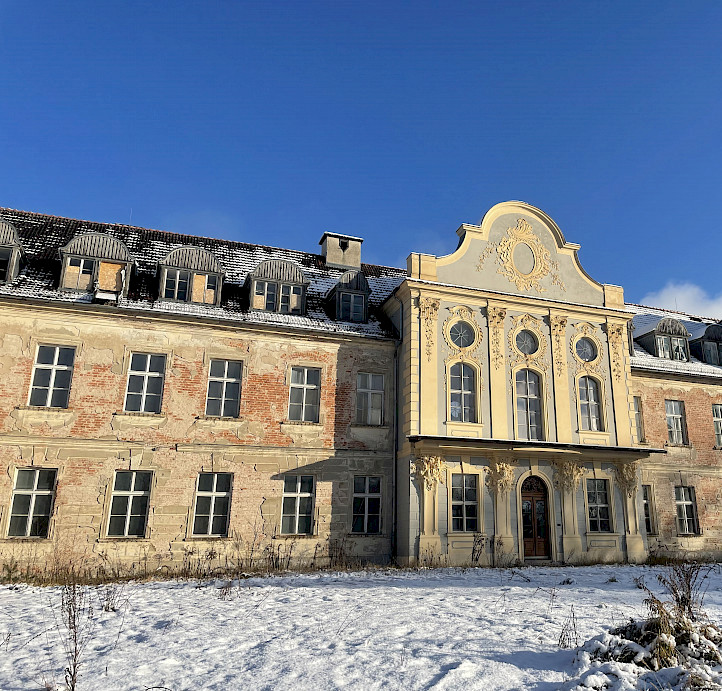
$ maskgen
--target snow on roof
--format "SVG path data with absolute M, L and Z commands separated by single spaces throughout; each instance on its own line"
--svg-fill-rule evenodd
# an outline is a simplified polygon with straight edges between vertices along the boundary
M 119 301 L 117 308 L 167 313 L 180 313 L 226 321 L 271 324 L 291 328 L 387 338 L 392 335 L 381 314 L 380 306 L 407 276 L 404 269 L 362 263 L 361 268 L 372 290 L 369 300 L 369 321 L 365 324 L 335 321 L 325 311 L 324 298 L 347 270 L 327 267 L 322 255 L 255 244 L 179 234 L 119 224 L 91 222 L 5 208 L 0 207 L 0 218 L 12 224 L 17 231 L 27 258 L 18 275 L 11 283 L 0 285 L 0 295 L 67 303 L 91 303 L 92 296 L 58 290 L 60 267 L 58 251 L 76 236 L 87 233 L 103 233 L 124 242 L 135 264 L 127 298 Z M 158 297 L 158 266 L 172 250 L 188 247 L 200 248 L 212 253 L 226 272 L 221 305 L 215 306 L 162 301 Z M 310 282 L 307 289 L 307 314 L 303 316 L 248 311 L 245 306 L 244 282 L 247 276 L 263 261 L 279 260 L 296 264 Z

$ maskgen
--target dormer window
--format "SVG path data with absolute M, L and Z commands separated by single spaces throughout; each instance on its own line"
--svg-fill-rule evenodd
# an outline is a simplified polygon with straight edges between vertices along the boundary
M 691 350 L 693 355 L 708 364 L 717 365 L 722 365 L 722 323 L 715 324 L 701 324 L 694 332 L 694 336 L 690 344 Z
M 220 292 L 223 274 L 220 265 L 212 253 L 204 249 L 195 247 L 182 247 L 171 251 L 165 258 L 161 264 L 161 299 L 213 305 L 218 305 L 220 301 Z
M 703 357 L 704 361 L 710 364 L 718 365 L 722 364 L 722 342 L 705 341 L 703 344 Z
M 690 359 L 687 350 L 687 339 L 680 337 L 674 337 L 666 335 L 656 335 L 657 353 L 658 357 L 686 362 Z
M 17 274 L 19 266 L 21 251 L 21 247 L 17 231 L 12 224 L 0 217 L 0 283 L 8 282 L 13 280 Z
M 348 271 L 341 278 L 337 284 L 329 293 L 327 298 L 336 319 L 343 321 L 358 322 L 367 322 L 368 298 L 370 291 L 366 277 L 361 271 Z
M 299 315 L 305 312 L 305 290 L 308 283 L 300 268 L 291 262 L 280 260 L 269 260 L 259 264 L 249 278 L 251 285 L 251 296 L 250 305 L 252 309 L 265 311 Z
M 651 318 L 641 314 L 641 318 L 635 317 L 634 332 L 634 338 L 649 352 L 661 358 L 683 362 L 688 362 L 690 358 L 689 341 L 690 334 L 682 322 L 672 317 L 656 318 Z
M 60 249 L 62 264 L 60 287 L 65 290 L 92 293 L 100 300 L 112 300 L 127 293 L 130 270 L 132 262 L 128 249 L 123 242 L 107 234 L 94 232 L 76 236 L 64 247 Z

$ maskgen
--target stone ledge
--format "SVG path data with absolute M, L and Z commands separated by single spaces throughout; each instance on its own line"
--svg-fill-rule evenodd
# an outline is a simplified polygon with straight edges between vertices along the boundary
M 56 429 L 68 426 L 77 416 L 76 412 L 72 409 L 64 408 L 52 408 L 28 406 L 18 406 L 10 413 L 10 417 L 16 421 L 17 426 L 21 429 L 40 426 L 47 423 L 52 429 Z
M 159 414 L 151 413 L 141 413 L 117 412 L 112 414 L 111 429 L 122 431 L 139 427 L 146 428 L 159 428 L 164 426 L 167 422 L 167 416 L 163 413 Z

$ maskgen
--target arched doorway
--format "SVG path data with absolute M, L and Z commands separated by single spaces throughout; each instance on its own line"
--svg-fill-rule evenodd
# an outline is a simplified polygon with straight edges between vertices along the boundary
M 522 517 L 522 529 L 524 545 L 524 559 L 550 559 L 548 507 L 548 499 L 546 485 L 539 477 L 532 475 L 525 479 L 521 487 Z

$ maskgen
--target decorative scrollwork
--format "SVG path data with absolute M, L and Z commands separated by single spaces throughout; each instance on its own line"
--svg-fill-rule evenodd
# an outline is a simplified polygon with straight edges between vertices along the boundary
M 498 368 L 503 365 L 502 337 L 507 310 L 501 307 L 489 306 L 487 312 L 490 333 L 491 347 L 491 356 L 494 366 Z
M 443 481 L 447 469 L 447 465 L 442 456 L 424 456 L 418 457 L 411 461 L 411 471 L 417 476 L 419 483 L 423 483 L 424 487 L 429 491 L 433 490 L 436 484 Z
M 615 467 L 616 482 L 629 498 L 633 497 L 638 487 L 637 480 L 638 482 L 637 473 L 640 465 L 638 461 L 623 463 Z
M 553 461 L 554 471 L 554 484 L 557 489 L 561 491 L 566 491 L 575 492 L 578 488 L 585 471 L 584 468 L 571 461 L 564 460 Z
M 497 254 L 498 272 L 516 285 L 518 290 L 528 290 L 533 289 L 541 293 L 547 289 L 541 285 L 541 280 L 550 275 L 551 283 L 565 291 L 566 287 L 560 277 L 558 263 L 552 259 L 549 251 L 534 233 L 531 224 L 521 217 L 516 226 L 507 228 L 507 235 L 495 247 Z M 531 270 L 527 273 L 523 272 L 515 265 L 513 257 L 515 248 L 520 244 L 525 245 L 530 251 L 533 257 Z M 490 244 L 480 256 L 476 269 L 481 272 L 486 258 L 493 252 L 494 246 Z
M 514 471 L 513 466 L 506 462 L 498 460 L 494 460 L 488 467 L 486 477 L 486 483 L 488 488 L 492 491 L 502 493 L 510 491 L 514 482 Z
M 432 351 L 435 339 L 435 328 L 440 302 L 438 299 L 421 296 L 418 299 L 418 304 L 425 331 L 425 349 L 428 361 L 431 361 L 432 355 Z
M 508 333 L 508 339 L 509 349 L 512 355 L 512 365 L 521 360 L 528 366 L 534 363 L 540 368 L 544 370 L 548 369 L 549 363 L 546 357 L 548 348 L 547 338 L 544 333 L 544 326 L 541 320 L 530 315 L 526 314 L 513 317 L 511 327 Z M 532 332 L 536 338 L 538 343 L 538 347 L 536 351 L 530 354 L 526 354 L 520 351 L 517 346 L 516 341 L 517 334 L 523 330 L 528 330 Z
M 596 329 L 590 324 L 585 322 L 576 325 L 574 333 L 570 339 L 569 345 L 573 360 L 576 364 L 577 374 L 582 373 L 590 375 L 596 375 L 602 382 L 605 378 L 605 373 L 602 365 L 604 348 L 602 343 L 596 334 Z M 593 342 L 596 349 L 596 357 L 589 361 L 582 360 L 578 355 L 576 349 L 577 342 L 583 338 L 587 338 Z
M 621 381 L 624 369 L 623 364 L 624 357 L 623 350 L 623 344 L 624 338 L 623 325 L 619 324 L 607 324 L 606 328 L 611 354 L 611 359 L 612 373 L 617 381 Z
M 568 320 L 566 316 L 552 315 L 550 319 L 550 325 L 553 341 L 553 353 L 554 363 L 557 369 L 561 370 L 565 364 L 564 349 L 564 342 Z

